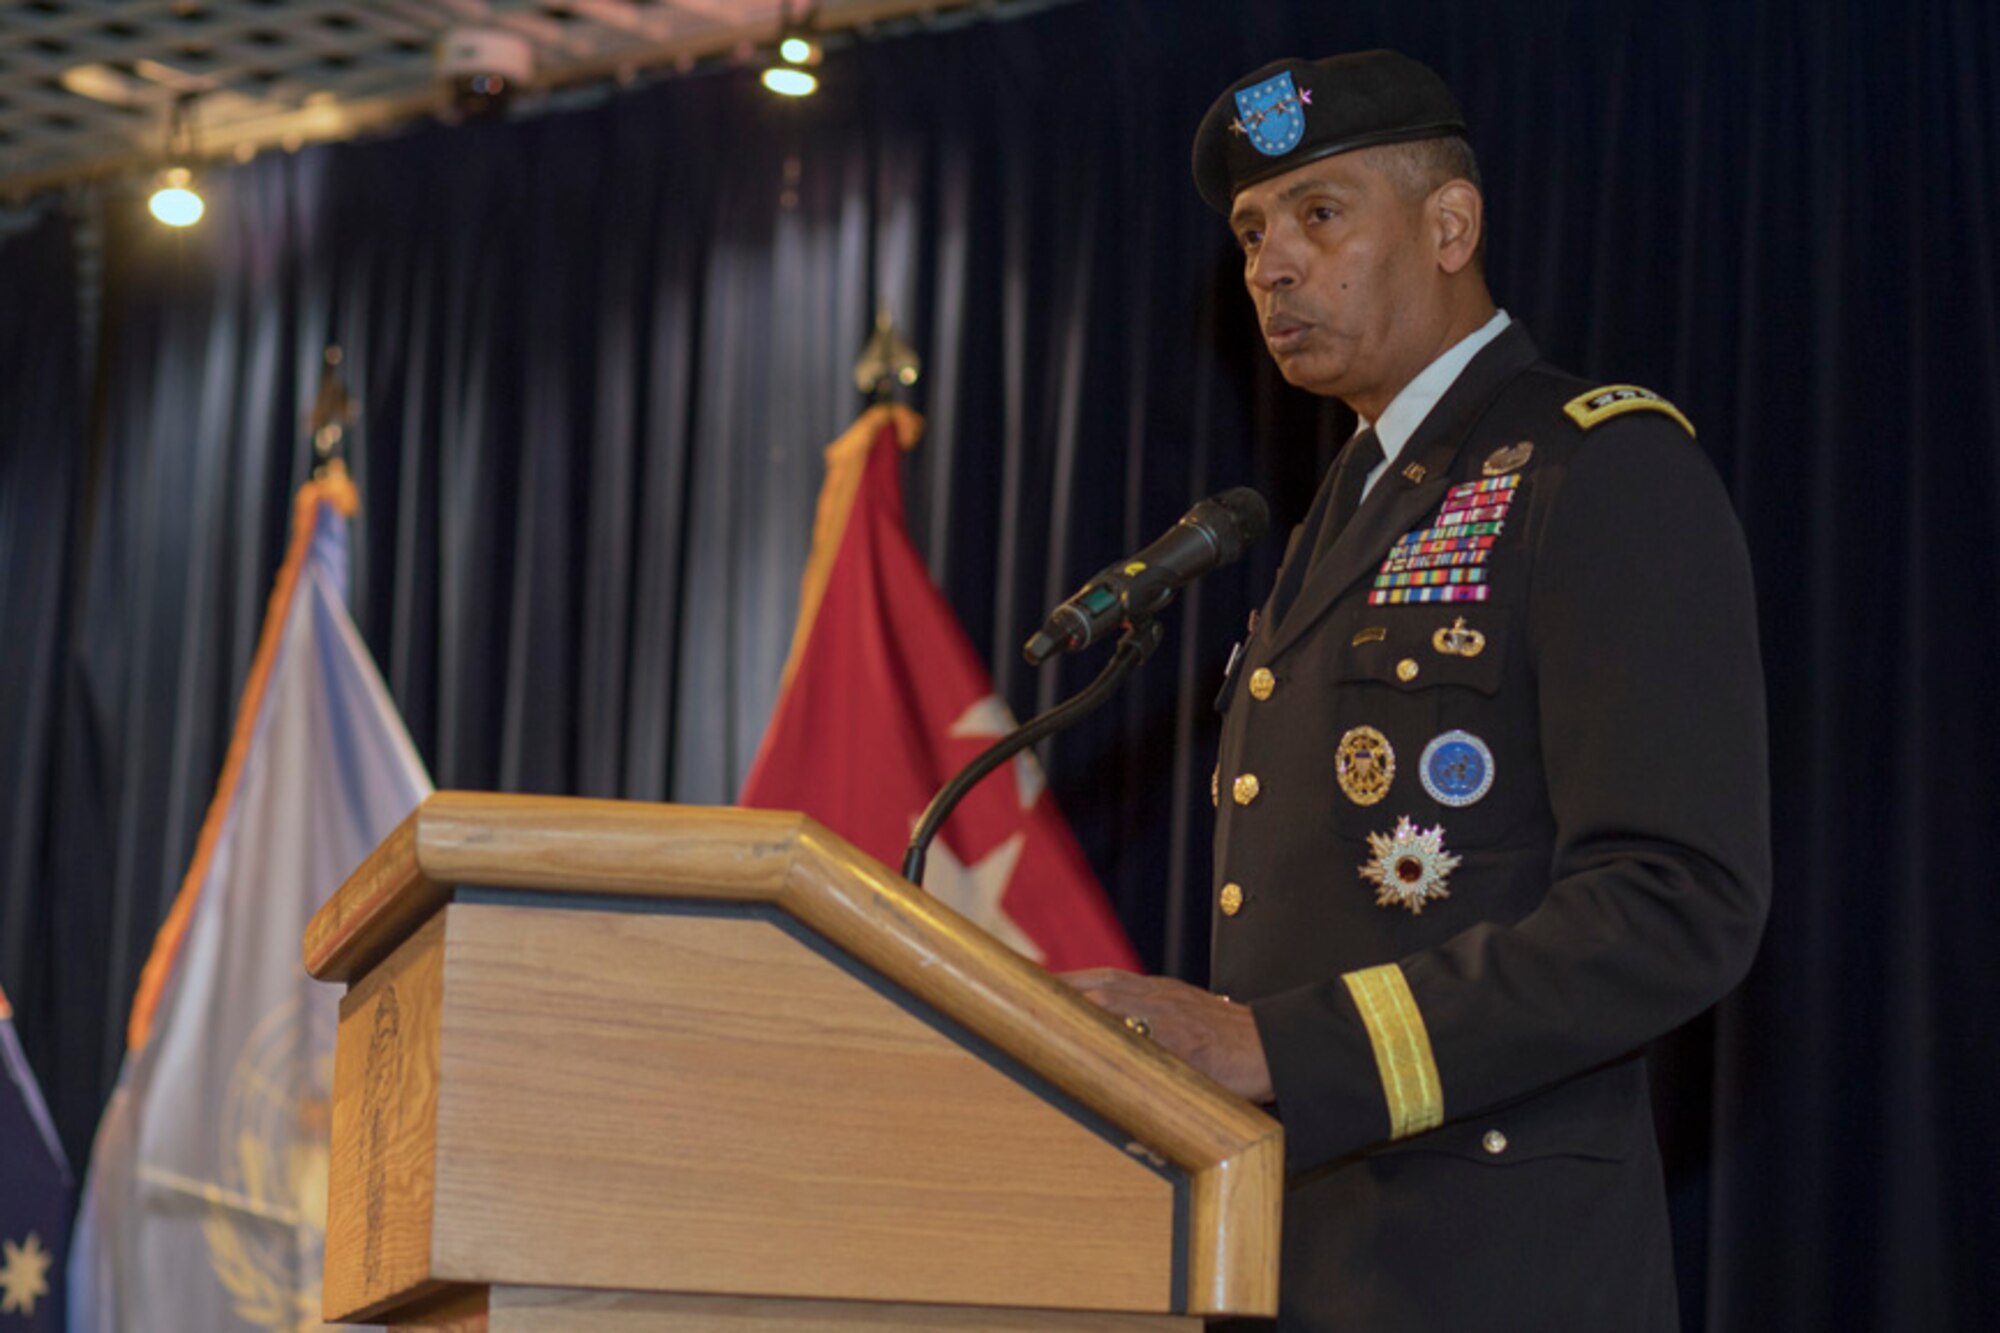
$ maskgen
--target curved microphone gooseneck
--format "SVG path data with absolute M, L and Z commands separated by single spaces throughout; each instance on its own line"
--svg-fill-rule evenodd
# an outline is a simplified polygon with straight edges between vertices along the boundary
M 1165 632 L 1156 619 L 1146 617 L 1131 624 L 1119 642 L 1108 665 L 1086 688 L 1021 725 L 974 759 L 931 800 L 909 842 L 902 865 L 903 877 L 921 886 L 929 844 L 958 803 L 981 780 L 1020 751 L 1082 719 L 1104 703 L 1159 645 Z

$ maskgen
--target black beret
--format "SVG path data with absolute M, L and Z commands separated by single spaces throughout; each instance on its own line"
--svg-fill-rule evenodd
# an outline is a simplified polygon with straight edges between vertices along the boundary
M 1316 61 L 1285 59 L 1268 64 L 1235 83 L 1217 99 L 1202 120 L 1193 145 L 1193 174 L 1202 199 L 1226 217 L 1240 188 L 1327 156 L 1370 146 L 1467 133 L 1456 99 L 1438 75 L 1426 66 L 1391 50 L 1375 50 L 1334 56 Z

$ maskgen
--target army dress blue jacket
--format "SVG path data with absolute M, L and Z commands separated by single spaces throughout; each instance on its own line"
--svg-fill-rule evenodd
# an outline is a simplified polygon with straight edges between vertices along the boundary
M 1718 476 L 1671 404 L 1630 385 L 1596 389 L 1545 364 L 1517 324 L 1480 351 L 1421 424 L 1338 537 L 1313 559 L 1332 477 L 1299 530 L 1227 684 L 1217 780 L 1212 986 L 1253 1009 L 1286 1133 L 1287 1173 L 1279 1330 L 1626 1331 L 1677 1327 L 1664 1193 L 1641 1049 L 1730 991 L 1748 968 L 1765 919 L 1770 883 L 1765 710 L 1747 548 Z

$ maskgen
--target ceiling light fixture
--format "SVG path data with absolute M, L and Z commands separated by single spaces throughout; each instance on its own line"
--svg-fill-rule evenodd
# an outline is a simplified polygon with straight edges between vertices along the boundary
M 176 166 L 165 169 L 155 178 L 155 188 L 149 199 L 148 206 L 153 217 L 163 224 L 178 228 L 193 226 L 205 214 L 205 202 L 193 186 L 191 169 Z
M 205 212 L 205 203 L 196 188 L 191 162 L 196 158 L 191 113 L 193 94 L 182 94 L 175 99 L 169 110 L 166 149 L 167 166 L 156 176 L 147 206 L 153 217 L 164 225 L 179 228 L 189 227 L 200 221 Z
M 811 69 L 819 64 L 823 54 L 820 40 L 811 32 L 811 10 L 795 20 L 791 17 L 790 0 L 781 0 L 780 27 L 776 60 L 766 67 L 761 76 L 764 86 L 772 92 L 791 97 L 805 97 L 817 91 L 818 79 Z
M 449 29 L 435 50 L 435 68 L 451 114 L 468 119 L 503 116 L 516 94 L 531 86 L 534 75 L 534 49 L 527 39 L 516 33 L 494 28 L 464 27 Z

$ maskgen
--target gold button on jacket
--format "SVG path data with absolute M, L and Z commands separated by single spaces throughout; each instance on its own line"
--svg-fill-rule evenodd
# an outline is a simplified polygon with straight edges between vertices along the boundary
M 1239 884 L 1232 882 L 1225 884 L 1220 891 L 1219 900 L 1220 909 L 1225 916 L 1234 916 L 1240 911 L 1244 900 L 1243 890 Z
M 1261 790 L 1259 779 L 1252 772 L 1238 776 L 1234 781 L 1232 789 L 1234 802 L 1239 805 L 1247 806 L 1257 798 Z
M 1249 691 L 1253 698 L 1259 701 L 1267 701 L 1274 691 L 1276 682 L 1274 674 L 1267 668 L 1259 667 L 1251 674 L 1248 685 Z

